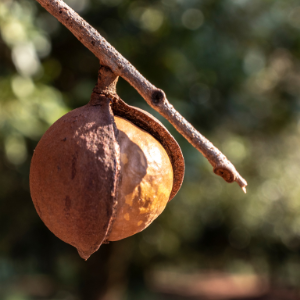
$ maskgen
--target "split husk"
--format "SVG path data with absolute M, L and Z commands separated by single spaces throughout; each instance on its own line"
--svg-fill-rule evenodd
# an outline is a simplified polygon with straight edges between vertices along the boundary
M 32 159 L 30 175 L 30 188 L 33 201 L 39 215 L 47 227 L 57 236 L 64 241 L 76 247 L 81 257 L 86 259 L 104 243 L 108 241 L 118 209 L 118 192 L 120 185 L 121 172 L 120 147 L 118 139 L 119 132 L 114 121 L 114 115 L 119 116 L 129 121 L 139 128 L 151 134 L 164 148 L 170 160 L 173 173 L 173 185 L 166 202 L 175 196 L 181 185 L 184 173 L 184 160 L 180 149 L 176 141 L 162 124 L 151 115 L 139 109 L 130 106 L 123 102 L 118 96 L 107 89 L 99 88 L 99 83 L 91 96 L 91 101 L 87 105 L 69 112 L 53 124 L 44 135 L 37 146 Z M 150 224 L 146 219 L 144 228 Z M 161 205 L 160 212 L 165 207 Z M 115 234 L 112 239 L 117 239 Z M 137 232 L 143 229 L 137 228 Z

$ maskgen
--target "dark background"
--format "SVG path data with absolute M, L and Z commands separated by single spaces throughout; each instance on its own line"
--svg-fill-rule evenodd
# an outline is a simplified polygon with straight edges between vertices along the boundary
M 1 0 L 0 7 L 0 298 L 6 300 L 44 300 L 195 299 L 300 299 L 300 137 L 300 1 L 288 0 L 164 0 L 159 1 L 105 0 L 67 0 L 68 4 L 78 12 L 93 26 L 152 83 L 165 91 L 169 100 L 182 115 L 224 152 L 248 182 L 248 192 L 245 196 L 237 184 L 228 184 L 214 174 L 208 162 L 164 120 L 154 112 L 128 83 L 120 78 L 118 86 L 119 95 L 128 103 L 149 111 L 161 120 L 179 142 L 186 161 L 185 179 L 181 189 L 162 214 L 150 227 L 135 236 L 103 246 L 86 262 L 79 257 L 75 248 L 60 241 L 44 225 L 35 211 L 29 192 L 29 170 L 32 153 L 43 132 L 56 120 L 66 112 L 87 103 L 96 80 L 99 66 L 97 59 L 66 29 L 33 0 Z

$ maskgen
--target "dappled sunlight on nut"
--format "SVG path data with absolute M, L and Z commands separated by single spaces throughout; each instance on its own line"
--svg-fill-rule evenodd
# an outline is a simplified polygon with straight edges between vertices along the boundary
M 112 241 L 124 238 L 134 234 L 144 229 L 151 224 L 151 222 L 161 214 L 169 199 L 173 184 L 173 172 L 171 163 L 167 154 L 162 146 L 148 133 L 142 130 L 123 118 L 115 117 L 115 121 L 119 132 L 119 139 L 121 155 L 121 172 L 120 187 L 118 193 L 118 205 L 115 219 L 108 239 Z

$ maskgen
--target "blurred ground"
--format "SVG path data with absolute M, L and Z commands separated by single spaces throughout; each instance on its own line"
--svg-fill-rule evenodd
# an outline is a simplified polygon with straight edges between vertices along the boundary
M 300 290 L 294 288 L 290 288 L 276 286 L 272 286 L 268 278 L 255 275 L 244 275 L 220 273 L 207 273 L 188 275 L 173 274 L 161 272 L 160 274 L 152 274 L 148 280 L 150 289 L 159 294 L 163 295 L 162 299 L 184 299 L 223 300 L 229 300 L 233 299 L 242 300 L 265 300 L 270 299 L 274 300 L 281 299 L 287 299 L 295 300 L 300 298 Z

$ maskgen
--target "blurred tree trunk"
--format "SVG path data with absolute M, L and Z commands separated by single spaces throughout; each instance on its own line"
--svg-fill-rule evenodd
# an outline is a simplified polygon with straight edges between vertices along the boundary
M 131 255 L 131 247 L 132 243 L 130 239 L 126 239 L 118 242 L 112 242 L 107 245 L 102 245 L 98 252 L 91 256 L 87 262 L 82 275 L 83 278 L 80 290 L 80 300 L 119 300 L 124 298 L 128 282 L 127 276 Z

